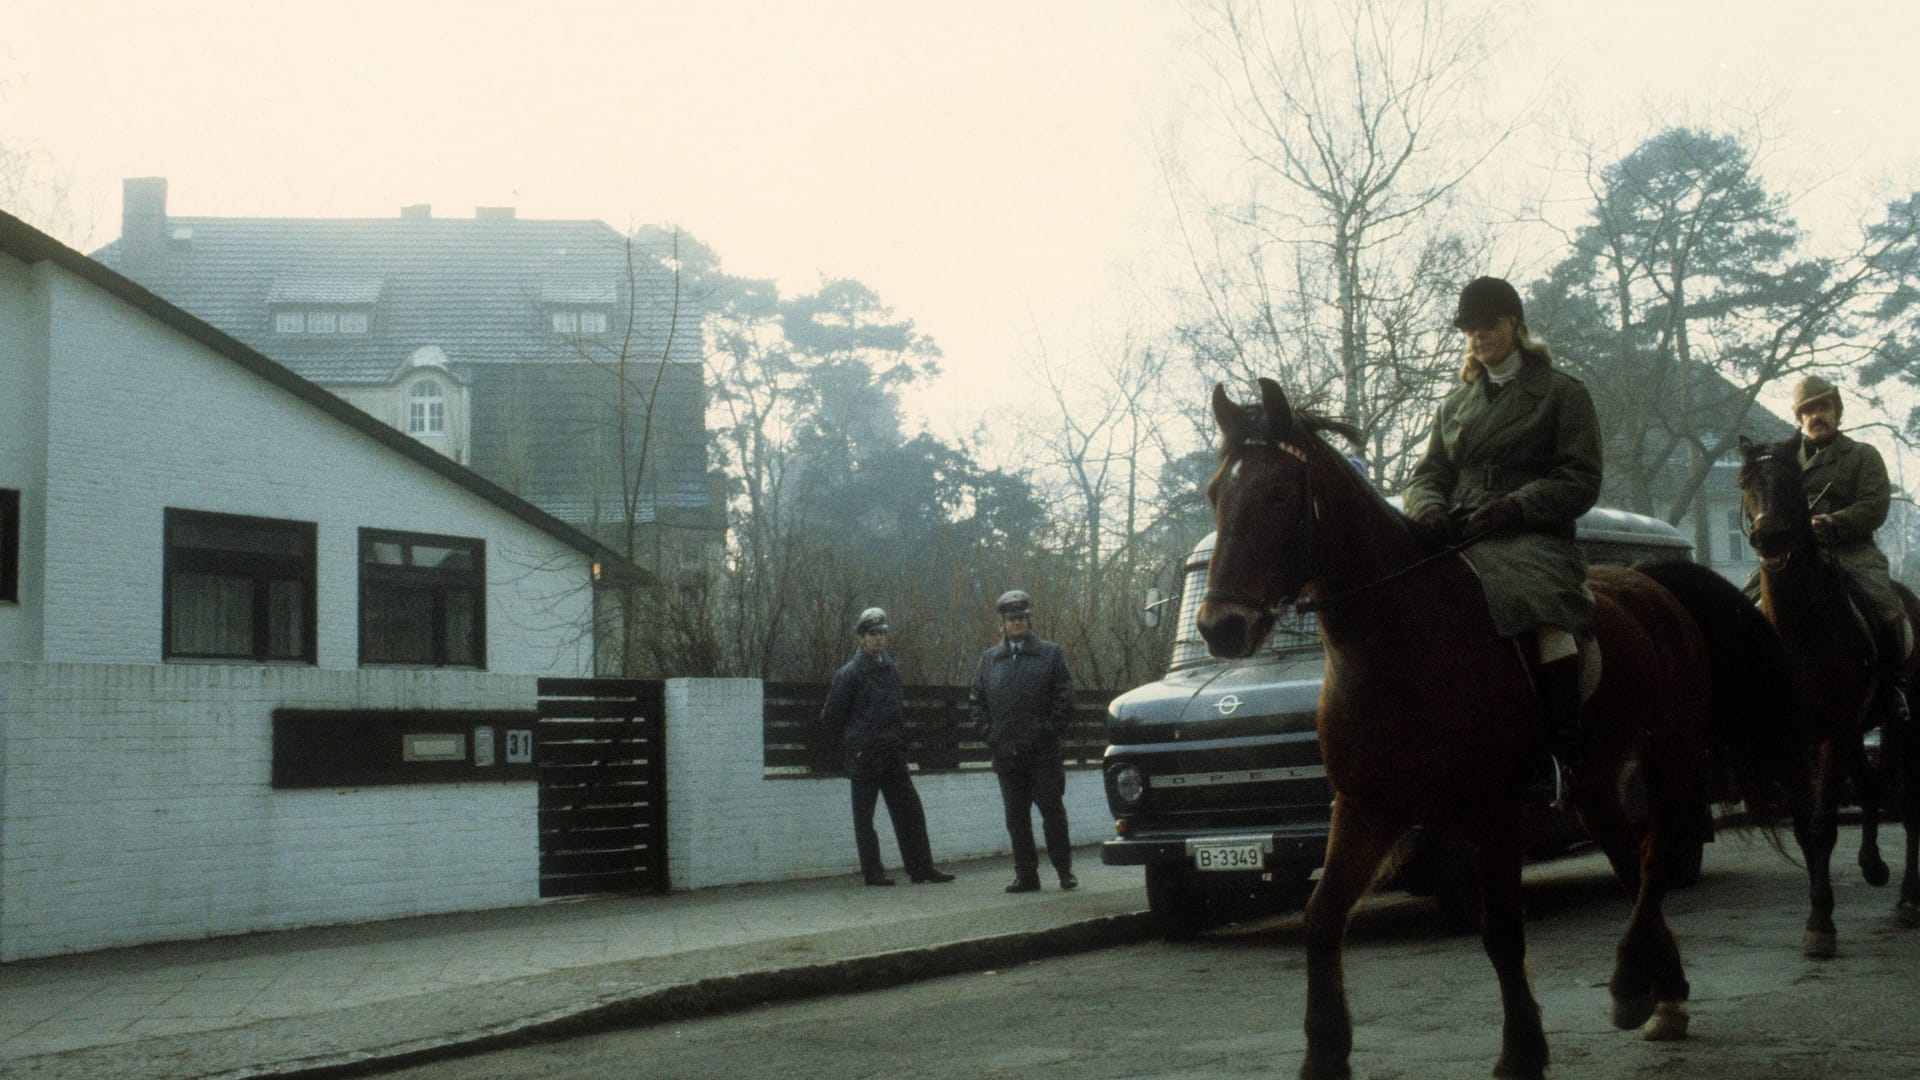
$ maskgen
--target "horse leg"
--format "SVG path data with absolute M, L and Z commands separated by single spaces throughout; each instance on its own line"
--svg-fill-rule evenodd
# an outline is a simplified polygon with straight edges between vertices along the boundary
M 1920 928 L 1920 820 L 1916 820 L 1914 805 L 1909 803 L 1904 824 L 1904 869 L 1900 894 L 1895 911 L 1895 922 L 1903 928 Z
M 1857 860 L 1864 880 L 1870 885 L 1877 887 L 1886 885 L 1890 879 L 1890 872 L 1879 851 L 1878 832 L 1883 804 L 1891 809 L 1893 804 L 1878 772 L 1867 763 L 1862 755 L 1854 755 L 1851 773 L 1861 809 L 1861 841 Z
M 1895 780 L 1904 831 L 1904 862 L 1900 897 L 1895 910 L 1895 923 L 1904 928 L 1920 927 L 1920 737 L 1916 739 L 1910 722 L 1903 730 L 1883 732 L 1882 760 Z
M 1818 772 L 1811 795 L 1813 805 L 1809 810 L 1795 815 L 1795 834 L 1802 851 L 1809 879 L 1810 911 L 1803 939 L 1803 954 L 1811 958 L 1831 958 L 1837 953 L 1837 934 L 1832 918 L 1834 903 L 1830 862 L 1837 839 L 1835 776 L 1831 767 L 1832 749 L 1830 740 L 1820 751 Z
M 1686 1037 L 1689 1021 L 1684 1004 L 1691 995 L 1675 940 L 1664 917 L 1663 901 L 1680 875 L 1679 857 L 1694 839 L 1696 798 L 1688 777 L 1675 775 L 1651 761 L 1648 774 L 1649 819 L 1642 847 L 1640 882 L 1629 924 L 1617 948 L 1615 971 L 1610 984 L 1613 999 L 1612 1022 L 1621 1029 L 1642 1026 L 1644 1039 L 1671 1040 Z
M 1516 813 L 1509 824 L 1483 840 L 1478 852 L 1478 873 L 1482 895 L 1482 944 L 1498 978 L 1504 1014 L 1501 1053 L 1491 1075 L 1502 1080 L 1543 1080 L 1549 1054 L 1537 1004 L 1527 972 L 1520 871 L 1524 857 L 1524 836 L 1521 817 Z
M 1344 937 L 1352 910 L 1369 889 L 1380 865 L 1404 829 L 1360 817 L 1337 797 L 1332 811 L 1326 859 L 1322 876 L 1306 906 L 1305 917 L 1308 970 L 1307 1005 L 1305 1021 L 1306 1054 L 1298 1075 L 1303 1080 L 1349 1080 L 1352 1027 L 1347 1005 L 1342 960 Z
M 1617 777 L 1609 777 L 1605 789 L 1589 790 L 1575 787 L 1574 801 L 1581 823 L 1605 855 L 1619 882 L 1629 895 L 1637 895 L 1640 890 L 1644 831 L 1631 820 L 1618 798 L 1612 794 L 1612 786 Z

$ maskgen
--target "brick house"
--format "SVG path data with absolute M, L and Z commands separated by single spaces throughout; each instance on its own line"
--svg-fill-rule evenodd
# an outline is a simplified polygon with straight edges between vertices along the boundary
M 106 264 L 392 426 L 638 560 L 663 579 L 702 571 L 718 562 L 725 511 L 708 480 L 700 313 L 661 261 L 600 221 L 519 219 L 511 207 L 479 208 L 471 218 L 434 217 L 427 206 L 407 206 L 393 219 L 186 218 L 169 215 L 164 178 L 125 180 L 122 235 L 95 255 Z
M 8 215 L 0 214 L 0 627 L 0 960 L 143 942 L 533 902 L 539 896 L 536 784 L 517 732 L 534 710 L 537 677 L 591 674 L 595 579 L 626 564 L 585 532 L 304 380 L 265 355 Z M 314 739 L 349 740 L 340 761 L 386 770 L 372 781 L 319 771 L 297 785 L 279 776 Z M 360 729 L 302 726 L 281 723 L 286 709 L 354 718 Z

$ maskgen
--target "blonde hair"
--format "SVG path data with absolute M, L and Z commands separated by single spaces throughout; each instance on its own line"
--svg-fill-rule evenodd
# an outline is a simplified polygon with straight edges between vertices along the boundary
M 1523 364 L 1531 365 L 1536 364 L 1552 366 L 1553 358 L 1550 347 L 1542 340 L 1532 337 L 1523 317 L 1514 317 L 1514 332 L 1517 349 L 1521 355 Z M 1466 351 L 1460 378 L 1469 383 L 1475 381 L 1485 374 L 1484 365 L 1474 356 L 1470 346 Z

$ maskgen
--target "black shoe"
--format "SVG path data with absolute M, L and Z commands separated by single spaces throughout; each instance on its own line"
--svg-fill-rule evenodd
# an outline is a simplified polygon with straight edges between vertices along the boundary
M 938 883 L 945 883 L 955 881 L 954 875 L 931 868 L 920 874 L 910 876 L 913 884 Z
M 1004 891 L 1008 893 L 1022 893 L 1040 891 L 1041 885 L 1037 875 L 1019 875 Z
M 877 887 L 886 887 L 896 885 L 895 880 L 882 874 L 880 875 L 871 875 L 865 876 L 864 881 L 865 885 Z
M 1059 885 L 1062 890 L 1070 891 L 1077 888 L 1078 884 L 1077 877 L 1070 871 L 1064 871 L 1059 873 Z
M 1542 755 L 1538 760 L 1522 791 L 1523 803 L 1542 805 L 1559 805 L 1564 797 L 1564 776 L 1558 761 L 1552 755 Z

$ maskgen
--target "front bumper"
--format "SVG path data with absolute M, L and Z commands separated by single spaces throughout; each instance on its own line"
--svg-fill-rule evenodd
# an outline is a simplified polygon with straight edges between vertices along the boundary
M 1324 862 L 1327 834 L 1325 823 L 1303 823 L 1298 825 L 1262 829 L 1155 831 L 1111 839 L 1101 845 L 1101 863 L 1113 866 L 1192 865 L 1194 847 L 1201 844 L 1260 842 L 1266 868 L 1293 867 L 1316 868 Z

